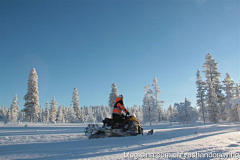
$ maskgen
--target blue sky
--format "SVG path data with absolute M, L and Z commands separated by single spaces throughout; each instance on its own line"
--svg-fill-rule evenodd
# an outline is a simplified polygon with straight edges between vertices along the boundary
M 23 1 L 1 0 L 0 11 L 1 24 L 0 33 L 1 46 L 0 59 L 0 105 L 10 106 L 15 94 L 18 94 L 20 105 L 23 109 L 24 102 L 23 98 L 27 91 L 28 76 L 31 69 L 35 67 L 39 77 L 39 95 L 40 103 L 44 108 L 46 101 L 50 102 L 54 95 L 59 105 L 70 106 L 74 86 L 78 89 L 80 96 L 80 105 L 108 105 L 108 101 L 112 83 L 116 83 L 120 94 L 125 95 L 125 104 L 130 107 L 135 104 L 142 105 L 144 86 L 152 84 L 153 76 L 157 77 L 162 93 L 158 98 L 165 101 L 164 108 L 177 102 L 182 102 L 186 96 L 195 106 L 196 100 L 196 88 L 195 81 L 197 68 L 203 70 L 202 66 L 205 60 L 205 56 L 209 51 L 219 64 L 219 70 L 222 74 L 222 81 L 227 71 L 235 82 L 239 83 L 240 77 L 240 1 L 208 1 L 204 0 L 190 1 L 165 0 L 153 1 L 50 1 L 40 0 L 30 1 Z

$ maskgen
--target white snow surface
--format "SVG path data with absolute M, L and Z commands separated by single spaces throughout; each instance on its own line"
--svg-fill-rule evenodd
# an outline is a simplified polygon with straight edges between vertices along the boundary
M 224 157 L 228 159 L 240 159 L 240 124 L 229 123 L 209 124 L 198 123 L 193 125 L 180 125 L 176 123 L 170 125 L 164 122 L 151 126 L 147 125 L 143 127 L 145 131 L 143 136 L 141 135 L 130 137 L 116 137 L 96 139 L 88 139 L 84 134 L 84 128 L 88 125 L 83 123 L 69 124 L 54 124 L 32 123 L 22 123 L 24 124 L 9 123 L 5 125 L 0 124 L 0 159 L 55 159 L 105 159 L 103 160 L 112 159 L 171 159 L 175 160 L 180 159 L 224 159 Z M 154 134 L 147 137 L 147 131 L 154 128 Z

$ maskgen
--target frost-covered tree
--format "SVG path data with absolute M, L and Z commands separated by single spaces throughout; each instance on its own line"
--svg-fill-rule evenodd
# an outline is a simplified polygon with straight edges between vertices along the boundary
M 103 117 L 106 118 L 111 118 L 111 114 L 112 116 L 111 111 L 112 113 L 112 108 L 107 107 L 103 107 L 102 111 L 103 113 Z
M 240 116 L 240 107 L 239 109 L 240 105 L 240 104 L 236 104 L 238 105 L 232 105 L 230 109 L 229 110 L 229 117 L 230 115 L 229 121 L 232 122 L 236 122 L 234 123 L 239 122 Z
M 168 117 L 169 119 L 168 114 L 168 113 L 166 109 L 165 108 L 163 109 L 162 120 L 165 121 L 169 120 Z
M 7 107 L 3 105 L 1 107 L 1 113 L 0 114 L 4 116 L 8 115 L 7 114 Z
M 94 109 L 94 113 L 96 121 L 97 122 L 102 122 L 103 118 L 104 119 L 102 110 L 103 106 L 96 106 Z
M 170 123 L 170 126 L 172 121 L 173 123 L 173 109 L 171 105 L 170 105 L 167 111 L 167 117 L 169 118 L 167 118 Z
M 233 98 L 234 100 L 235 94 L 235 84 L 233 80 L 231 78 L 228 73 L 226 73 L 226 77 L 225 78 L 222 82 L 223 83 L 223 87 L 222 87 L 225 92 L 224 104 L 221 108 L 221 111 L 220 118 L 224 120 L 227 120 L 227 116 L 229 116 L 229 112 L 231 112 L 230 107 L 231 109 L 231 104 L 230 102 Z
M 8 121 L 11 121 L 11 117 L 12 119 L 11 114 L 11 109 L 9 108 L 8 107 L 7 116 Z
M 177 108 L 176 103 L 173 107 L 170 105 L 165 114 L 166 114 L 166 121 L 167 119 L 170 123 L 171 126 L 171 122 L 176 122 L 177 120 Z
M 72 107 L 68 108 L 67 114 L 67 118 L 69 123 L 73 123 L 77 122 L 77 117 L 73 107 L 71 106 Z
M 225 100 L 225 105 L 228 111 L 228 114 L 227 112 L 229 119 L 229 121 L 233 121 L 235 122 L 239 120 L 237 107 L 234 105 L 232 105 L 232 101 L 237 98 L 236 95 L 237 91 L 236 93 L 236 87 L 234 82 L 228 73 L 226 73 L 226 77 L 225 78 L 222 82 L 224 87 L 223 86 L 226 95 Z
M 156 77 L 154 77 L 152 87 L 153 85 L 153 93 L 155 100 L 156 105 L 158 102 L 158 95 L 161 94 L 160 88 L 158 84 L 158 81 Z
M 162 118 L 162 103 L 164 103 L 164 101 L 160 101 L 158 97 L 159 97 L 159 94 L 161 94 L 160 88 L 158 84 L 158 81 L 156 77 L 154 77 L 152 86 L 153 88 L 153 108 L 156 108 L 157 114 L 157 118 L 158 122 L 160 122 Z
M 50 103 L 46 102 L 45 113 L 45 122 L 48 123 L 50 118 L 49 104 Z
M 139 106 L 135 105 L 132 107 L 132 111 L 129 113 L 131 113 L 136 116 L 137 119 L 142 122 L 143 121 L 143 117 L 142 108 Z
M 174 121 L 176 121 L 177 113 L 177 106 L 175 105 L 174 104 L 173 109 L 172 113 L 173 111 Z
M 79 97 L 78 91 L 77 88 L 74 88 L 74 91 L 72 97 L 72 105 L 76 114 L 77 120 L 78 121 L 82 121 L 83 119 L 80 108 Z
M 143 114 L 142 107 L 140 105 L 138 108 L 138 112 L 136 114 L 137 117 L 140 122 L 143 122 Z
M 17 94 L 15 94 L 14 99 L 12 103 L 10 108 L 11 118 L 11 122 L 17 122 L 18 120 L 19 113 L 20 109 L 18 105 L 19 104 Z
M 5 106 L 2 105 L 1 109 L 0 110 L 0 124 L 1 122 L 5 124 L 8 122 L 7 115 L 6 117 L 7 114 L 7 110 L 5 115 L 5 108 L 6 110 Z
M 208 100 L 207 102 L 208 110 L 208 117 L 210 122 L 217 123 L 220 121 L 221 108 L 219 107 L 218 102 L 217 94 L 216 94 L 214 86 L 213 86 L 211 82 L 208 87 L 208 94 L 207 92 L 208 98 L 207 96 Z
M 214 82 L 219 81 L 220 76 L 221 78 L 221 73 L 218 72 L 218 67 L 217 69 L 218 64 L 209 52 L 205 57 L 205 63 L 203 64 L 203 68 L 205 68 L 205 70 L 203 72 L 205 73 L 206 81 L 207 82 L 212 82 L 214 86 Z
M 115 101 L 118 96 L 118 91 L 117 86 L 114 82 L 111 86 L 112 90 L 111 88 L 111 92 L 109 98 L 109 106 L 112 111 L 114 104 L 115 106 Z
M 163 111 L 161 106 L 159 106 L 161 105 L 157 106 L 157 121 L 160 122 L 163 120 Z
M 62 111 L 63 109 L 63 119 L 64 123 L 67 123 L 68 122 L 67 111 L 66 107 L 64 105 Z
M 236 98 L 240 97 L 240 85 L 236 84 L 235 90 L 235 94 Z
M 82 117 L 81 122 L 85 122 L 85 117 L 84 108 L 82 106 L 80 110 L 81 110 L 81 119 Z
M 57 121 L 58 123 L 62 123 L 63 121 L 63 117 L 62 106 L 60 105 L 58 109 L 57 116 Z
M 56 123 L 57 113 L 58 112 L 57 103 L 55 99 L 55 97 L 54 95 L 52 102 L 51 103 L 50 118 L 50 122 L 55 123 Z
M 25 113 L 25 119 L 26 121 L 35 122 L 38 120 L 39 104 L 39 99 L 38 82 L 38 78 L 37 73 L 34 67 L 30 72 L 29 76 L 28 85 L 28 89 L 27 93 L 24 97 L 25 101 L 25 105 L 24 103 L 25 108 L 23 109 Z
M 226 95 L 225 100 L 225 105 L 228 110 L 231 106 L 231 105 L 230 101 L 235 98 L 235 91 L 234 93 L 236 86 L 235 88 L 235 84 L 234 82 L 228 73 L 226 73 L 226 77 L 225 78 L 222 82 L 224 86 L 223 87 L 224 90 Z
M 25 120 L 25 113 L 22 109 L 20 112 L 19 120 L 22 122 Z
M 196 110 L 192 107 L 191 106 L 191 102 L 185 98 L 185 102 L 180 103 L 176 103 L 178 114 L 177 115 L 177 121 L 180 123 L 196 123 L 196 122 L 198 118 L 198 114 Z
M 43 120 L 43 111 L 42 106 L 39 106 L 38 120 L 38 122 L 42 122 Z
M 142 105 L 143 111 L 143 116 L 144 122 L 146 122 L 150 123 L 150 125 L 156 120 L 157 114 L 156 116 L 157 112 L 157 108 L 154 108 L 157 106 L 154 106 L 154 102 L 153 91 L 148 87 L 150 87 L 149 83 L 146 87 L 145 85 L 145 89 L 144 93 L 145 93 L 143 100 L 143 107 Z
M 240 121 L 240 97 L 239 97 L 235 99 L 231 101 L 230 100 L 231 104 L 230 113 L 230 117 L 229 121 L 235 122 L 235 123 Z
M 208 53 L 205 58 L 206 61 L 205 62 L 202 66 L 206 69 L 203 71 L 205 73 L 206 81 L 205 85 L 207 93 L 206 96 L 206 104 L 209 112 L 211 110 L 211 113 L 212 115 L 208 115 L 209 117 L 211 116 L 210 121 L 213 120 L 212 122 L 217 123 L 219 120 L 219 118 L 223 118 L 225 116 L 220 116 L 225 114 L 225 109 L 223 104 L 224 100 L 224 96 L 221 89 L 222 87 L 220 82 L 219 79 L 221 77 L 221 73 L 219 72 L 218 71 L 218 67 L 217 69 L 218 64 L 215 60 L 211 55 L 212 54 Z M 216 113 L 213 113 L 212 111 L 216 111 Z M 212 117 L 214 117 L 213 115 L 215 115 L 215 118 Z M 215 93 L 212 92 L 214 91 Z
M 97 122 L 96 121 L 92 107 L 90 106 L 91 107 L 87 107 L 87 111 L 86 122 L 93 123 Z
M 197 107 L 198 105 L 200 109 L 199 111 L 201 119 L 204 121 L 205 124 L 207 117 L 207 109 L 205 105 L 206 91 L 205 87 L 205 83 L 206 82 L 202 81 L 202 77 L 200 76 L 200 72 L 198 68 L 197 73 L 197 79 L 196 83 L 197 87 L 197 92 L 196 96 L 197 100 Z

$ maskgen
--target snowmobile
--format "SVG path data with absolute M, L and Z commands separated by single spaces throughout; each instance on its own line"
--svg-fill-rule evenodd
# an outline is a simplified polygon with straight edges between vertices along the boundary
M 85 135 L 85 136 L 89 137 L 89 139 L 97 138 L 114 137 L 134 136 L 141 134 L 143 135 L 143 130 L 142 126 L 140 122 L 134 115 L 129 115 L 131 116 L 123 116 L 122 119 L 121 123 L 116 123 L 112 120 L 114 119 L 106 118 L 102 121 L 103 123 L 102 127 L 100 127 L 96 124 L 88 124 L 88 127 L 84 129 Z

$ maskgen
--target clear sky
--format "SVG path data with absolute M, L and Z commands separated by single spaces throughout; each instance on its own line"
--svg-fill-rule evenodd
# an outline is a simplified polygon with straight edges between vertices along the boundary
M 195 106 L 196 102 L 196 87 L 195 83 L 197 69 L 203 70 L 202 66 L 205 60 L 205 56 L 209 51 L 219 64 L 219 70 L 222 74 L 222 81 L 227 71 L 234 81 L 240 83 L 240 0 L 222 0 L 199 0 L 193 1 L 187 0 L 183 1 L 179 0 L 137 1 L 88 1 L 74 0 L 70 1 L 46 0 L 14 0 L 1 0 L 0 9 L 1 26 L 0 31 L 1 48 L 0 57 L 0 105 L 10 106 L 16 93 L 22 110 L 24 103 L 23 97 L 27 92 L 27 83 L 30 70 L 35 67 L 39 78 L 39 98 L 41 106 L 45 107 L 46 101 L 51 102 L 54 95 L 59 105 L 70 106 L 72 98 L 73 88 L 77 88 L 80 95 L 80 105 L 108 105 L 108 101 L 112 83 L 116 83 L 120 94 L 125 95 L 125 106 L 142 105 L 144 87 L 148 84 L 152 84 L 154 76 L 156 76 L 162 92 L 158 99 L 165 101 L 164 108 L 177 102 L 182 102 L 186 96 Z

